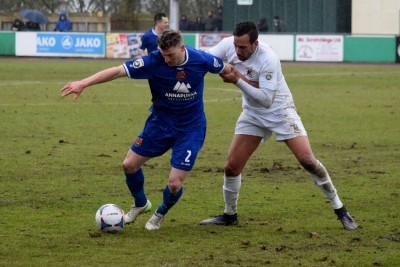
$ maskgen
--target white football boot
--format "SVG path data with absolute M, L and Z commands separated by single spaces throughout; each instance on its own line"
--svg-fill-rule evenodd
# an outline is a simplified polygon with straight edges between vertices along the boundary
M 145 206 L 141 207 L 136 207 L 135 204 L 133 205 L 132 206 L 128 213 L 127 212 L 124 216 L 124 223 L 127 224 L 134 222 L 135 219 L 141 214 L 146 213 L 151 211 L 152 207 L 152 205 L 150 201 L 148 199 L 147 202 Z
M 146 229 L 149 230 L 156 230 L 160 229 L 162 221 L 164 220 L 165 216 L 165 215 L 158 214 L 156 211 L 152 216 L 147 222 L 145 226 Z

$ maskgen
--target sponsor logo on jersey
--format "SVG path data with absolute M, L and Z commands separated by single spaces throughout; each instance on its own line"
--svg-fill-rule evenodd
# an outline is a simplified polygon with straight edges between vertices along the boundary
M 183 69 L 182 71 L 178 72 L 176 76 L 176 77 L 179 81 L 183 81 L 186 77 L 186 73 Z
M 217 59 L 215 57 L 214 59 L 214 67 L 219 68 L 217 67 L 221 67 L 221 66 Z
M 165 96 L 168 100 L 173 101 L 187 101 L 192 100 L 197 96 L 197 92 L 190 92 L 191 86 L 189 83 L 186 83 L 178 81 L 174 87 L 173 90 L 175 92 L 169 93 L 165 93 Z
M 138 59 L 133 62 L 133 67 L 135 68 L 139 68 L 143 66 L 144 66 L 144 62 L 142 58 Z
M 247 76 L 251 78 L 254 78 L 254 70 L 252 68 L 248 68 L 247 71 Z
M 272 72 L 268 72 L 267 74 L 266 72 L 266 78 L 267 80 L 271 80 L 272 79 L 272 75 L 273 73 Z
M 182 82 L 182 83 L 178 81 L 173 89 L 173 91 L 180 93 L 190 93 L 189 88 L 190 90 L 191 86 L 189 83 L 184 84 L 186 83 Z

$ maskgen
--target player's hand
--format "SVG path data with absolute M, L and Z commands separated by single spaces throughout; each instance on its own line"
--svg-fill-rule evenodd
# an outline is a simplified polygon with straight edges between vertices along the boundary
M 228 83 L 232 83 L 236 84 L 239 79 L 241 78 L 241 75 L 233 66 L 231 67 L 232 71 L 228 73 L 223 73 L 219 74 L 223 79 L 224 82 Z
M 71 94 L 75 94 L 74 98 L 74 101 L 79 97 L 82 92 L 83 92 L 84 88 L 83 84 L 79 81 L 75 81 L 77 82 L 72 82 L 67 84 L 61 89 L 62 93 L 62 98 Z

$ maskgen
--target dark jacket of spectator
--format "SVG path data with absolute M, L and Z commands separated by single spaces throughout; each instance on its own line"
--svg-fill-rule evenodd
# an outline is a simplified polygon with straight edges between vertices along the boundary
M 214 31 L 215 27 L 214 18 L 214 14 L 212 10 L 210 10 L 209 9 L 208 14 L 204 21 L 205 27 L 205 31 Z
M 268 32 L 269 27 L 268 26 L 267 20 L 266 18 L 262 18 L 258 20 L 256 24 L 257 24 L 257 29 L 258 27 L 259 32 Z
M 222 7 L 218 7 L 217 12 L 214 18 L 214 29 L 218 31 L 222 31 L 223 29 L 223 9 Z
M 186 15 L 182 15 L 180 20 L 179 23 L 179 30 L 182 31 L 190 31 L 191 29 L 191 23 L 187 17 Z
M 285 31 L 285 27 L 279 16 L 274 16 L 273 20 L 272 31 L 275 32 L 283 32 Z
M 13 24 L 12 23 L 11 29 L 14 31 L 21 31 L 25 30 L 25 25 L 21 20 L 17 19 L 16 18 Z
M 205 25 L 203 21 L 203 17 L 202 16 L 198 16 L 197 15 L 196 20 L 193 24 L 192 29 L 194 31 L 200 32 L 205 30 Z
M 26 24 L 26 29 L 30 31 L 40 31 L 41 29 L 39 23 L 34 22 L 30 21 L 27 21 Z

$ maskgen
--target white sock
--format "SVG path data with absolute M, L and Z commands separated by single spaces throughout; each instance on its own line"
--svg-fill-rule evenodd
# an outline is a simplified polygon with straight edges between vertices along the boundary
M 323 164 L 318 161 L 317 162 L 317 166 L 313 174 L 310 171 L 310 174 L 316 184 L 330 201 L 333 208 L 336 209 L 343 207 L 343 204 L 340 199 L 328 173 L 326 169 L 323 165 Z
M 241 175 L 235 176 L 226 176 L 224 173 L 224 178 L 223 193 L 225 204 L 225 208 L 224 213 L 229 214 L 227 215 L 232 215 L 237 213 L 237 206 L 240 188 L 241 186 Z

